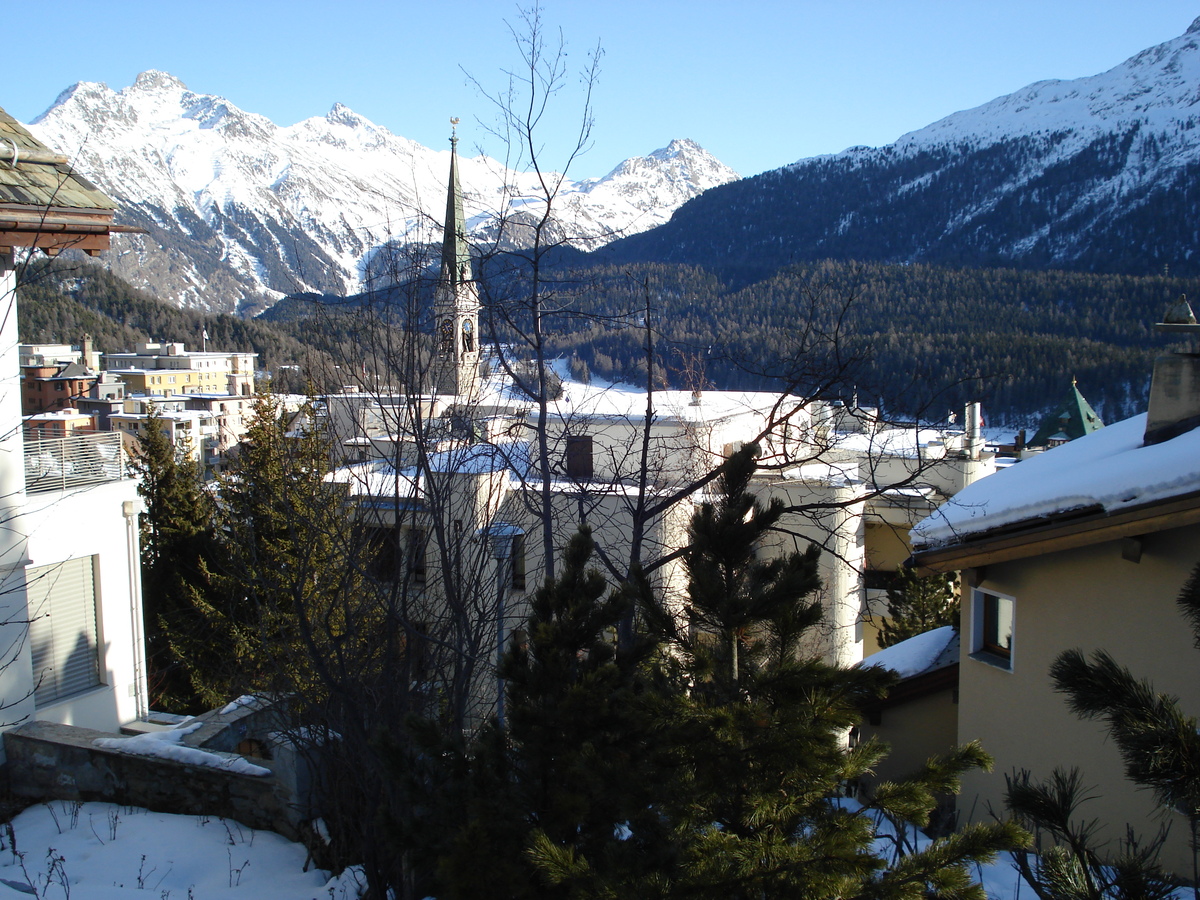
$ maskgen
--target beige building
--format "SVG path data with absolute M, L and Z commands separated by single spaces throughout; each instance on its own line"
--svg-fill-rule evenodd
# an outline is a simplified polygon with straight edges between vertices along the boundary
M 67 408 L 23 417 L 23 429 L 26 440 L 51 440 L 64 438 L 79 433 L 91 432 L 95 430 L 95 422 L 93 417 L 74 408 Z
M 1124 836 L 1126 823 L 1149 840 L 1164 823 L 1171 829 L 1162 860 L 1176 872 L 1191 876 L 1187 819 L 1157 806 L 1151 793 L 1126 781 L 1118 750 L 1101 722 L 1077 720 L 1048 678 L 1049 667 L 1065 649 L 1104 650 L 1158 690 L 1178 697 L 1186 715 L 1200 715 L 1200 654 L 1175 602 L 1200 556 L 1200 353 L 1162 356 L 1156 364 L 1148 414 L 1120 422 L 1029 459 L 961 492 L 917 528 L 915 561 L 928 570 L 963 570 L 958 741 L 979 739 L 996 760 L 995 772 L 969 774 L 958 802 L 963 823 L 1004 807 L 1005 774 L 1028 769 L 1037 779 L 1049 777 L 1054 768 L 1078 766 L 1097 798 L 1080 813 L 1104 824 L 1100 838 L 1115 842 Z
M 163 395 L 199 393 L 221 393 L 244 396 L 254 395 L 255 353 L 243 352 L 187 351 L 183 343 L 153 343 L 139 343 L 135 352 L 105 353 L 103 357 L 105 368 L 126 382 L 128 393 Z
M 809 650 L 842 664 L 855 664 L 873 647 L 862 571 L 876 565 L 892 571 L 908 555 L 907 534 L 911 525 L 965 485 L 994 471 L 994 462 L 981 443 L 977 406 L 962 431 L 890 427 L 871 409 L 774 393 L 662 390 L 653 393 L 569 382 L 545 410 L 544 429 L 538 427 L 539 409 L 502 377 L 482 378 L 477 334 L 478 304 L 462 228 L 457 176 L 452 171 L 437 309 L 434 383 L 440 392 L 348 392 L 323 398 L 311 423 L 327 431 L 348 462 L 329 477 L 347 486 L 363 519 L 375 528 L 380 570 L 417 593 L 431 618 L 451 607 L 471 609 L 461 617 L 497 637 L 523 627 L 528 613 L 527 592 L 543 582 L 550 552 L 555 560 L 582 522 L 590 527 L 599 549 L 594 563 L 616 583 L 636 563 L 643 566 L 668 607 L 681 602 L 686 586 L 681 560 L 691 516 L 716 486 L 704 478 L 746 443 L 759 445 L 761 466 L 752 488 L 766 500 L 781 498 L 790 509 L 764 555 L 820 545 L 825 619 Z M 509 359 L 503 369 L 537 373 L 537 362 Z
M 958 689 L 960 642 L 959 633 L 951 626 L 945 626 L 900 642 L 869 657 L 863 665 L 882 667 L 893 672 L 898 680 L 886 696 L 867 706 L 856 736 L 857 741 L 876 739 L 888 744 L 890 751 L 865 781 L 868 787 L 880 781 L 901 779 L 918 771 L 931 756 L 947 753 L 958 744 Z M 954 801 L 947 795 L 942 810 L 949 814 Z

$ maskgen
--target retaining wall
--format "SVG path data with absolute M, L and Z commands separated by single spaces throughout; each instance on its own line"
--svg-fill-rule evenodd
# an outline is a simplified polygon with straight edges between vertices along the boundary
M 172 813 L 219 816 L 234 819 L 249 827 L 273 830 L 293 840 L 301 839 L 300 825 L 313 817 L 307 801 L 307 776 L 301 759 L 286 743 L 270 746 L 272 759 L 250 759 L 252 763 L 270 770 L 270 775 L 248 775 L 162 758 L 129 754 L 95 746 L 95 739 L 115 737 L 107 732 L 34 720 L 3 733 L 11 791 L 19 796 L 52 799 L 102 800 Z M 227 715 L 208 713 L 203 726 L 185 738 L 182 744 L 225 755 L 243 740 L 254 738 L 275 718 L 266 711 L 243 707 Z

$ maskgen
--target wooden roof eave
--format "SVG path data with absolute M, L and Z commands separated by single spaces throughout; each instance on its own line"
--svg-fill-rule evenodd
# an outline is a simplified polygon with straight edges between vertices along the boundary
M 50 256 L 57 256 L 62 250 L 73 249 L 80 250 L 91 256 L 96 256 L 101 252 L 110 249 L 111 243 L 108 230 L 96 232 L 84 233 L 74 230 L 55 231 L 37 230 L 6 230 L 0 225 L 0 252 L 10 251 L 16 247 L 40 249 Z
M 889 691 L 887 696 L 869 702 L 863 705 L 864 713 L 871 714 L 881 712 L 904 703 L 948 689 L 955 689 L 958 685 L 960 664 L 956 661 L 940 668 L 924 672 L 899 680 Z
M 1036 520 L 1003 530 L 966 538 L 957 544 L 915 552 L 906 563 L 922 574 L 942 573 L 1042 555 L 1200 523 L 1200 490 L 1166 500 L 1156 501 L 1112 513 L 1099 509 L 1081 515 L 1076 511 L 1065 515 Z

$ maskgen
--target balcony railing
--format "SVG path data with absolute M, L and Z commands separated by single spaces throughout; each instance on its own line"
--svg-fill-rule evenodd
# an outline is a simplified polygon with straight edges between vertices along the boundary
M 26 440 L 24 445 L 26 493 L 57 491 L 120 480 L 128 477 L 120 433 L 113 432 L 78 435 L 58 439 Z

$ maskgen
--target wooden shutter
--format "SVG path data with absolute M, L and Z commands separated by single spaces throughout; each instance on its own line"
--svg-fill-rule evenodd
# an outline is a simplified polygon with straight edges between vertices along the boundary
M 94 557 L 85 557 L 51 565 L 26 569 L 27 599 L 31 622 L 29 632 L 32 654 L 36 704 L 42 706 L 100 684 L 94 574 Z

